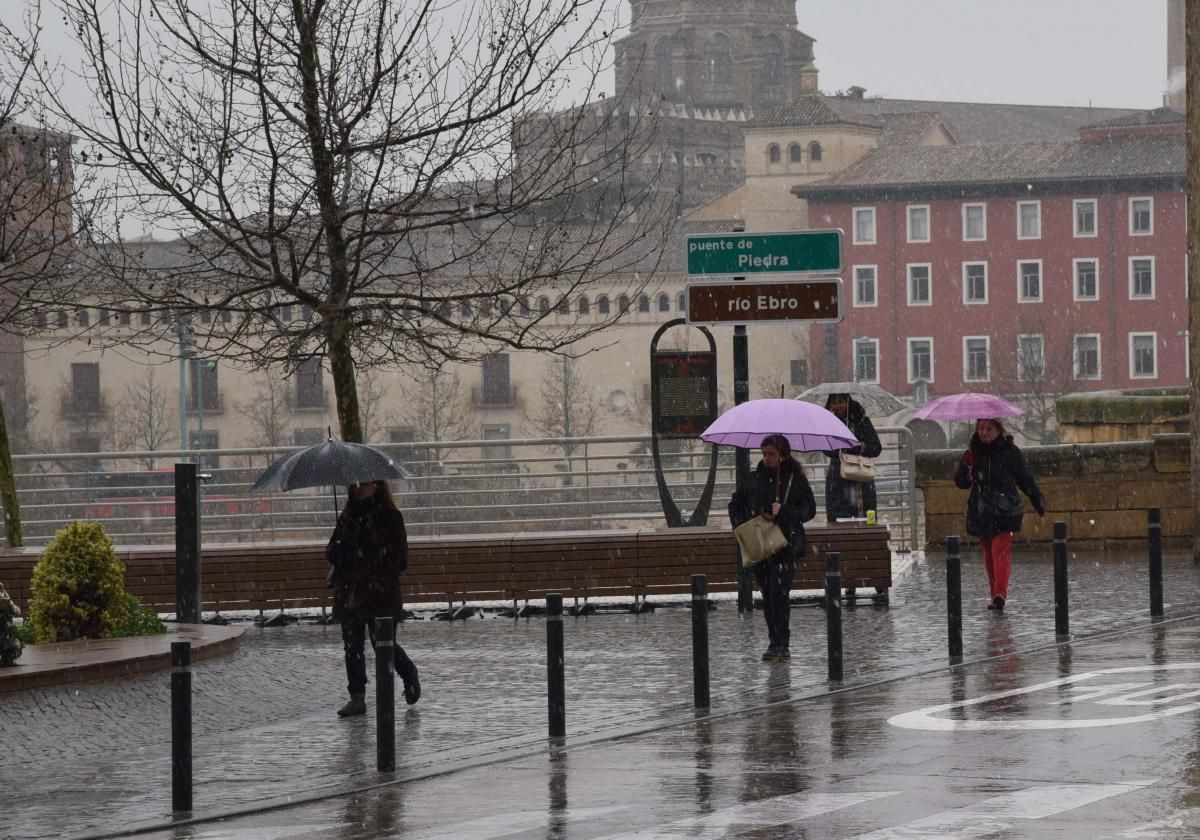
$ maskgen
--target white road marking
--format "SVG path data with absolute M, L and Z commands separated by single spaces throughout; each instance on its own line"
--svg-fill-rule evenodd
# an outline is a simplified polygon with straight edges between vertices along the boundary
M 202 830 L 189 836 L 194 840 L 277 840 L 308 837 L 323 838 L 334 836 L 343 828 L 338 824 L 305 824 L 303 825 L 293 825 L 285 828 L 277 827 L 258 826 L 242 828 L 216 828 L 209 830 Z
M 653 840 L 685 837 L 689 840 L 705 840 L 723 837 L 735 826 L 742 832 L 762 829 L 789 823 L 886 797 L 897 795 L 898 791 L 851 793 L 798 793 L 758 801 L 720 810 L 702 817 L 696 817 L 616 835 L 608 835 L 594 840 Z
M 1114 836 L 1128 840 L 1176 840 L 1181 837 L 1195 837 L 1200 835 L 1200 808 L 1189 808 L 1162 819 L 1123 831 Z
M 994 797 L 960 809 L 947 811 L 901 825 L 854 836 L 853 840 L 907 840 L 936 837 L 940 840 L 969 840 L 988 836 L 1013 829 L 1011 821 L 1042 819 L 1153 784 L 1156 779 L 1119 784 L 1071 784 L 1042 786 L 1020 790 Z
M 462 822 L 423 831 L 408 831 L 396 836 L 397 840 L 484 840 L 491 840 L 527 831 L 546 828 L 552 819 L 570 822 L 627 810 L 633 806 L 621 805 L 615 806 L 584 808 L 574 808 L 552 812 L 548 809 L 514 811 Z
M 1078 674 L 1021 688 L 984 695 L 966 700 L 932 706 L 891 717 L 888 723 L 899 728 L 933 731 L 1024 731 L 1093 728 L 1149 722 L 1178 715 L 1200 711 L 1200 702 L 1165 707 L 1141 714 L 1121 717 L 1042 719 L 1023 717 L 1019 719 L 989 719 L 957 720 L 936 716 L 948 711 L 982 705 L 999 700 L 1119 674 L 1141 674 L 1200 669 L 1199 663 L 1179 663 L 1176 664 L 1122 667 Z M 1106 694 L 1115 686 L 1096 687 L 1097 693 Z M 1126 701 L 1123 705 L 1133 705 L 1133 694 L 1117 699 Z M 1154 701 L 1145 702 L 1144 705 L 1160 705 L 1167 697 Z M 1193 696 L 1185 691 L 1179 694 L 1178 699 Z M 1096 700 L 1107 705 L 1118 705 L 1110 700 Z M 1175 686 L 1183 689 L 1192 686 Z M 1130 684 L 1122 683 L 1122 688 Z

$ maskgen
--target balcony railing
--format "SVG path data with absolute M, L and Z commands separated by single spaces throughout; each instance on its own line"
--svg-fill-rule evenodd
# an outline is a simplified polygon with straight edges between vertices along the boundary
M 506 389 L 494 388 L 472 387 L 471 392 L 472 405 L 478 407 L 514 407 L 517 403 L 517 389 L 515 385 Z
M 91 397 L 82 397 L 72 394 L 67 394 L 62 397 L 60 413 L 63 417 L 72 418 L 92 417 L 106 415 L 110 412 L 107 403 L 103 395 Z
M 225 410 L 224 398 L 222 393 L 211 395 L 205 393 L 203 397 L 203 414 L 208 415 L 223 414 Z M 187 402 L 187 411 L 189 415 L 195 415 L 197 411 L 195 396 L 189 395 Z
M 289 408 L 296 411 L 325 411 L 328 407 L 328 393 L 323 387 L 319 392 L 307 391 L 301 393 L 291 389 L 287 393 L 287 403 Z

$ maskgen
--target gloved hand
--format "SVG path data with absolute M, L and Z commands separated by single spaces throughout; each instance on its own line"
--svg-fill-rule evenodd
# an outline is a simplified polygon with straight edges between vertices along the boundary
M 964 452 L 962 459 L 962 463 L 968 466 L 972 466 L 974 461 L 973 454 L 970 449 Z

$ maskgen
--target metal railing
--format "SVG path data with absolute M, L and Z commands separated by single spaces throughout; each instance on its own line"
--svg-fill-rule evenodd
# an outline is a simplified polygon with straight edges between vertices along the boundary
M 424 442 L 376 445 L 404 465 L 413 477 L 393 484 L 398 505 L 404 512 L 409 533 L 416 535 L 454 535 L 527 531 L 654 527 L 664 525 L 647 435 Z M 250 493 L 250 486 L 268 465 L 294 447 L 21 455 L 13 457 L 26 544 L 44 545 L 60 527 L 77 518 L 102 521 L 116 544 L 165 544 L 174 541 L 174 461 L 200 459 L 211 478 L 203 486 L 202 523 L 205 542 L 247 543 L 326 538 L 344 501 L 345 488 L 316 488 L 269 494 Z M 919 542 L 912 438 L 908 428 L 880 428 L 884 454 L 877 459 L 878 519 L 890 525 L 894 548 L 907 551 Z M 686 514 L 695 507 L 708 475 L 708 445 L 675 446 L 680 451 L 663 453 L 664 473 L 677 503 Z M 721 448 L 710 524 L 726 524 L 725 506 L 734 488 L 734 449 Z M 819 503 L 823 507 L 825 453 L 799 454 Z

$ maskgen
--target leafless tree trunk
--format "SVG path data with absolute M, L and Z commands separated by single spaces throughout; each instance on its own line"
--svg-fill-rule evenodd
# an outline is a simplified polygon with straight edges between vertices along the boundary
M 164 388 L 158 384 L 155 367 L 146 367 L 141 378 L 127 384 L 115 410 L 115 442 L 119 448 L 151 452 L 159 450 L 174 436 L 178 421 L 177 415 L 171 408 Z M 146 458 L 142 463 L 147 470 L 155 469 L 155 458 Z
M 585 100 L 592 92 L 615 26 L 615 0 L 486 0 L 446 3 L 355 0 L 339 3 L 228 1 L 216 15 L 188 0 L 117 0 L 103 10 L 91 0 L 56 0 L 81 53 L 99 116 L 87 118 L 67 107 L 56 68 L 38 69 L 39 95 L 48 110 L 108 170 L 126 216 L 179 233 L 176 242 L 113 248 L 117 230 L 92 228 L 98 246 L 75 260 L 89 280 L 96 305 L 118 313 L 154 312 L 150 325 L 127 327 L 120 340 L 154 344 L 173 323 L 188 322 L 201 352 L 269 368 L 324 355 L 332 372 L 342 439 L 361 442 L 364 434 L 357 370 L 478 359 L 497 348 L 558 350 L 614 323 L 621 313 L 582 319 L 528 305 L 531 298 L 569 299 L 594 286 L 635 296 L 658 265 L 673 217 L 648 203 L 654 178 L 652 111 L 618 107 L 606 100 L 575 107 L 565 91 L 568 78 Z M 309 314 L 301 320 L 280 317 L 295 306 Z
M 1189 316 L 1188 350 L 1190 385 L 1191 474 L 1193 560 L 1200 563 L 1200 199 L 1196 196 L 1200 186 L 1200 0 L 1186 0 L 1185 64 L 1187 127 L 1187 171 L 1189 200 L 1187 204 L 1188 246 L 1188 282 Z
M 247 421 L 253 433 L 253 445 L 261 447 L 281 447 L 289 444 L 288 428 L 287 383 L 281 378 L 265 373 L 257 379 L 255 392 L 250 400 L 234 404 L 237 410 Z
M 592 436 L 598 432 L 601 422 L 594 390 L 581 370 L 579 361 L 569 356 L 561 355 L 549 359 L 547 374 L 543 382 L 540 404 L 534 413 L 526 415 L 525 419 L 540 436 L 571 439 Z M 572 484 L 573 457 L 579 445 L 568 439 L 556 447 L 563 454 L 564 484 Z
M 416 441 L 433 443 L 472 437 L 472 424 L 470 408 L 459 378 L 455 373 L 444 370 L 425 370 L 412 379 L 412 385 L 405 388 L 404 409 L 394 418 L 396 425 L 410 429 Z M 438 472 L 449 451 L 432 445 L 424 451 L 425 472 Z

